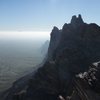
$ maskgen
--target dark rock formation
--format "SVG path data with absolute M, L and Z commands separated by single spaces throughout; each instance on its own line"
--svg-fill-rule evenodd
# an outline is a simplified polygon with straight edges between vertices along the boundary
M 59 43 L 60 39 L 61 30 L 60 30 L 56 27 L 54 25 L 53 31 L 52 29 L 51 35 L 50 42 L 48 50 L 48 59 L 51 60 L 52 60 L 52 57 L 53 53 L 57 47 Z
M 21 80 L 17 83 L 20 83 L 22 84 L 19 86 L 15 84 L 14 85 L 6 94 L 7 95 L 5 100 L 61 100 L 61 97 L 65 98 L 69 96 L 73 91 L 73 87 L 72 82 L 73 84 L 73 79 L 75 79 L 76 74 L 80 73 L 81 72 L 87 71 L 89 67 L 93 62 L 100 61 L 100 27 L 97 25 L 93 23 L 91 24 L 85 24 L 82 18 L 80 14 L 78 17 L 74 16 L 72 18 L 71 23 L 67 24 L 67 23 L 63 26 L 62 30 L 60 30 L 56 27 L 54 27 L 51 33 L 51 37 L 48 52 L 48 56 L 47 60 L 43 66 L 38 69 L 35 73 L 36 74 L 31 75 L 29 83 L 28 80 L 24 83 L 21 83 L 23 81 Z M 75 93 L 75 96 L 73 100 L 80 100 L 80 97 L 79 99 Z M 17 88 L 13 88 L 17 86 L 19 87 Z M 26 78 L 25 80 L 30 78 Z M 22 92 L 23 90 L 24 92 L 24 93 Z M 21 87 L 24 86 L 23 88 Z
M 69 62 L 73 60 L 75 60 L 72 62 L 74 62 L 73 64 L 77 62 L 81 62 L 79 66 L 85 66 L 83 67 L 78 67 L 80 68 L 84 68 L 86 65 L 86 67 L 90 64 L 92 63 L 100 60 L 100 51 L 99 53 L 100 47 L 100 27 L 98 25 L 94 24 L 88 24 L 84 23 L 80 15 L 78 16 L 80 17 L 73 16 L 71 21 L 72 22 L 68 24 L 64 24 L 60 37 L 60 40 L 56 50 L 53 53 L 53 58 L 54 60 L 57 59 L 60 54 L 61 53 L 65 52 L 66 53 L 66 57 L 64 57 L 70 59 L 70 61 Z

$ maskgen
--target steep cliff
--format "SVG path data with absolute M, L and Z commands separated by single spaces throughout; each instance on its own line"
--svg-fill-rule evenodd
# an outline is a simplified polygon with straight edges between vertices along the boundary
M 56 49 L 58 45 L 60 40 L 61 30 L 60 30 L 56 27 L 54 25 L 54 27 L 50 35 L 51 35 L 50 38 L 50 42 L 48 50 L 48 58 L 49 60 L 53 60 L 52 57 L 53 53 Z

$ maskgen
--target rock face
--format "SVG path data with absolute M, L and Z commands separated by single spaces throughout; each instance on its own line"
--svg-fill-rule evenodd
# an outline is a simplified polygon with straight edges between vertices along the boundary
M 48 51 L 48 56 L 47 60 L 43 66 L 38 69 L 35 73 L 31 75 L 29 83 L 28 80 L 24 83 L 24 87 L 22 88 L 21 88 L 23 83 L 20 82 L 20 81 L 17 83 L 21 83 L 21 87 L 17 85 L 15 83 L 10 90 L 11 91 L 7 91 L 5 100 L 61 100 L 61 96 L 65 98 L 71 94 L 73 90 L 72 85 L 73 78 L 75 78 L 76 74 L 78 74 L 81 72 L 87 71 L 90 65 L 94 62 L 100 61 L 100 27 L 97 25 L 93 23 L 89 24 L 84 23 L 83 19 L 82 19 L 81 15 L 77 16 L 79 17 L 73 16 L 70 23 L 69 24 L 65 23 L 63 27 L 60 31 L 57 27 L 54 27 L 51 33 L 51 37 L 49 46 Z M 77 99 L 77 97 L 75 94 L 75 98 L 72 100 L 79 100 L 81 100 L 79 98 Z M 13 87 L 15 87 L 17 86 L 17 90 Z M 21 91 L 25 91 L 24 93 Z M 100 98 L 98 99 L 99 100 L 100 100 Z
M 80 14 L 79 15 L 77 18 L 75 15 L 73 17 L 72 15 L 71 24 L 73 27 L 81 26 L 80 25 L 84 24 L 84 22 Z
M 99 47 L 99 44 L 100 40 L 99 42 L 100 34 L 100 27 L 95 24 L 89 24 L 83 23 L 83 19 L 82 21 L 81 17 L 78 17 L 78 18 L 74 16 L 74 18 L 73 16 L 70 24 L 66 24 L 64 25 L 62 30 L 60 42 L 58 43 L 60 43 L 58 47 L 61 48 L 68 48 L 72 49 L 70 48 L 75 49 L 73 48 L 81 49 L 81 48 L 85 50 L 80 50 L 85 52 L 88 53 L 89 53 L 88 50 L 90 49 L 91 52 L 90 52 L 90 56 L 92 56 L 91 54 L 92 50 L 96 50 L 95 48 Z M 89 56 L 87 54 L 85 55 Z M 62 49 L 57 49 L 60 50 Z M 95 47 L 94 45 L 95 43 Z
M 48 50 L 48 59 L 51 60 L 52 60 L 52 57 L 53 53 L 56 49 L 59 43 L 60 39 L 61 30 L 60 30 L 56 27 L 54 25 L 53 31 L 52 29 L 51 35 L 50 42 Z

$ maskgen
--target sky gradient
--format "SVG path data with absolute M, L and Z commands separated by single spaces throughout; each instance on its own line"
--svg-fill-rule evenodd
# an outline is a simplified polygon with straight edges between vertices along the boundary
M 68 23 L 69 23 L 72 15 L 76 15 L 81 14 L 83 17 L 84 21 L 89 22 L 87 23 L 94 22 L 100 25 L 100 0 L 0 0 L 0 31 L 51 31 L 53 26 L 58 26 L 56 27 L 62 28 L 62 27 L 65 22 Z

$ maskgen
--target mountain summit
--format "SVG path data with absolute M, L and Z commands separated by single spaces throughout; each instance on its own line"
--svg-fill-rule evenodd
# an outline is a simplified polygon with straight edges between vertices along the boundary
M 71 21 L 69 24 L 65 23 L 63 27 L 60 31 L 57 27 L 54 27 L 51 33 L 51 36 L 49 45 L 47 58 L 44 64 L 41 65 L 37 70 L 30 74 L 16 81 L 13 85 L 8 91 L 4 92 L 3 96 L 5 96 L 3 100 L 100 100 L 100 87 L 99 83 L 100 81 L 100 77 L 97 77 L 99 81 L 96 81 L 92 78 L 88 79 L 88 83 L 83 81 L 82 79 L 77 79 L 79 78 L 75 77 L 81 73 L 84 73 L 94 69 L 96 70 L 100 69 L 98 66 L 98 68 L 90 67 L 95 62 L 96 62 L 100 61 L 100 27 L 94 23 L 90 23 L 90 24 L 85 23 L 80 14 L 77 18 L 74 14 L 74 17 L 73 15 Z M 100 72 L 98 71 L 91 71 L 91 76 L 95 72 L 97 76 L 99 76 Z M 90 82 L 90 79 L 93 79 L 93 81 L 92 81 Z M 92 82 L 92 85 L 90 84 Z M 97 90 L 97 91 L 94 90 L 98 89 Z M 99 88 L 94 88 L 97 87 Z
M 76 15 L 72 16 L 71 23 L 71 24 L 75 25 L 76 24 L 83 24 L 84 23 L 82 18 L 80 14 L 79 14 L 77 18 Z

